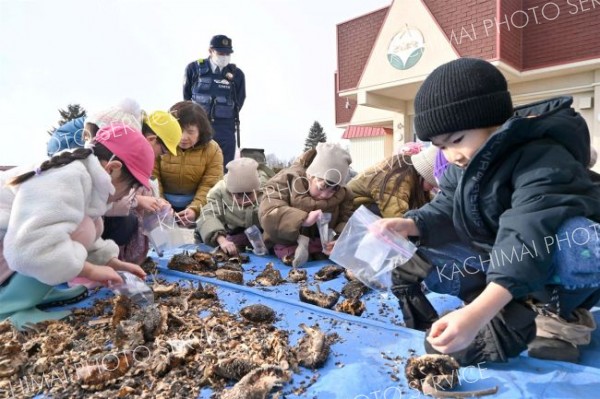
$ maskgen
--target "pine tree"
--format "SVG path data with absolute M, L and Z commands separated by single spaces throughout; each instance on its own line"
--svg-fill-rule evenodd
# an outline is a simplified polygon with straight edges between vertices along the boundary
M 318 121 L 315 121 L 311 127 L 309 131 L 308 136 L 305 141 L 304 152 L 312 148 L 315 148 L 319 142 L 327 142 L 327 137 L 324 132 L 322 127 Z
M 59 127 L 74 119 L 86 116 L 86 112 L 84 108 L 79 104 L 68 104 L 66 110 L 60 108 L 58 111 L 61 117 L 61 118 L 58 122 Z M 49 135 L 52 135 L 57 128 L 52 127 L 48 132 Z

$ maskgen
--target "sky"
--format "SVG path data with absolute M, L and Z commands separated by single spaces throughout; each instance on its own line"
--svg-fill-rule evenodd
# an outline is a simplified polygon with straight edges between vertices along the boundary
M 212 35 L 223 34 L 231 37 L 234 51 L 231 61 L 244 71 L 246 78 L 247 99 L 241 113 L 241 146 L 263 148 L 267 154 L 274 153 L 281 159 L 290 159 L 302 151 L 305 139 L 313 122 L 319 120 L 330 141 L 339 141 L 344 130 L 335 127 L 334 100 L 334 75 L 336 68 L 336 25 L 391 4 L 392 0 L 235 0 L 223 1 L 59 0 L 0 0 L 0 165 L 16 165 L 39 161 L 46 155 L 47 131 L 61 119 L 58 110 L 72 103 L 81 104 L 89 113 L 116 105 L 126 98 L 134 98 L 145 111 L 165 110 L 181 99 L 184 70 L 189 62 L 207 56 Z

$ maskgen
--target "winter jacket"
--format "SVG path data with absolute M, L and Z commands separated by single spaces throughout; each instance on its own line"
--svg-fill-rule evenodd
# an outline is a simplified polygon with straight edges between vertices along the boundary
M 476 249 L 489 253 L 487 280 L 505 287 L 516 299 L 541 290 L 552 274 L 552 258 L 556 245 L 547 247 L 545 238 L 554 236 L 563 222 L 575 216 L 582 216 L 600 222 L 600 187 L 591 182 L 587 169 L 590 159 L 590 136 L 585 120 L 571 108 L 572 97 L 560 97 L 516 108 L 514 115 L 491 136 L 463 170 L 452 164 L 440 182 L 442 191 L 433 201 L 418 210 L 408 212 L 407 217 L 414 219 L 420 231 L 421 245 L 432 246 L 459 239 L 471 244 Z
M 13 168 L 0 174 L 0 239 L 4 239 L 4 256 L 8 267 L 12 270 L 37 279 L 44 283 L 52 285 L 63 283 L 72 279 L 80 273 L 86 260 L 94 264 L 105 265 L 112 258 L 118 255 L 119 249 L 113 241 L 97 238 L 87 250 L 82 244 L 71 237 L 87 216 L 96 221 L 108 211 L 107 199 L 115 191 L 110 178 L 94 155 L 85 159 L 72 162 L 62 167 L 49 169 L 16 186 L 6 185 L 12 178 L 36 168 L 35 166 Z
M 333 228 L 336 233 L 340 234 L 352 213 L 352 205 L 353 195 L 351 190 L 342 186 L 333 197 L 327 200 L 315 200 L 310 196 L 306 170 L 316 155 L 315 150 L 310 150 L 305 153 L 290 167 L 282 170 L 267 182 L 263 190 L 263 196 L 259 208 L 259 218 L 264 231 L 264 238 L 267 245 L 279 244 L 292 245 L 296 243 L 301 228 L 303 234 L 309 237 L 319 237 L 318 229 L 316 224 L 306 229 L 301 226 L 310 211 L 319 210 L 333 214 L 329 226 Z
M 216 239 L 219 234 L 236 234 L 253 225 L 260 226 L 258 218 L 258 208 L 259 198 L 253 205 L 243 208 L 234 203 L 233 196 L 226 190 L 226 180 L 222 179 L 209 192 L 207 196 L 207 204 L 202 207 L 198 216 L 197 222 L 197 230 L 201 237 L 204 243 L 213 246 L 218 246 Z
M 410 196 L 414 185 L 419 184 L 409 173 L 400 184 L 398 188 L 394 192 L 395 178 L 390 178 L 385 186 L 382 198 L 380 198 L 381 190 L 381 185 L 394 162 L 397 162 L 397 155 L 388 158 L 362 172 L 351 180 L 348 184 L 354 195 L 354 210 L 363 205 L 376 204 L 383 218 L 400 217 L 410 209 Z
M 155 163 L 153 175 L 158 179 L 161 197 L 164 193 L 175 194 L 195 194 L 194 198 L 188 207 L 192 209 L 199 215 L 199 209 L 208 202 L 206 198 L 208 192 L 223 176 L 223 154 L 218 144 L 209 137 L 207 141 L 200 140 L 198 144 L 188 150 L 177 149 L 177 157 L 170 154 L 162 155 Z

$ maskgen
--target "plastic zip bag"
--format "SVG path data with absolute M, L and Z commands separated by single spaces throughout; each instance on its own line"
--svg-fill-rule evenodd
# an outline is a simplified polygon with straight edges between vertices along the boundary
M 396 232 L 385 229 L 376 233 L 372 227 L 373 223 L 381 218 L 371 212 L 365 207 L 361 206 L 355 211 L 337 240 L 330 257 L 332 261 L 352 271 L 360 281 L 371 288 L 379 290 L 388 290 L 391 286 L 391 273 L 393 269 L 407 262 L 417 250 L 416 246 Z
M 135 303 L 140 306 L 147 306 L 154 303 L 154 295 L 152 289 L 140 278 L 128 272 L 118 271 L 117 273 L 121 276 L 124 282 L 123 284 L 108 286 L 115 294 L 119 294 L 127 296 Z
M 318 228 L 323 251 L 326 251 L 327 245 L 331 240 L 333 236 L 333 230 L 329 228 L 329 224 L 332 218 L 332 214 L 327 212 L 323 212 L 320 216 L 317 221 Z
M 172 213 L 170 207 L 164 207 L 157 213 L 150 214 L 144 217 L 142 223 L 142 232 L 150 239 L 148 240 L 159 256 L 162 256 L 164 251 L 176 248 L 186 243 L 184 234 L 178 226 Z

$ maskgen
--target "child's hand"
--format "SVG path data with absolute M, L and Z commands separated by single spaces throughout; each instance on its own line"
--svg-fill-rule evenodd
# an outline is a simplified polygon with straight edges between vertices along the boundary
M 196 215 L 194 211 L 195 210 L 189 209 L 191 208 L 186 208 L 186 209 L 176 214 L 179 218 L 178 224 L 179 223 L 185 227 L 192 225 L 196 220 Z
M 138 195 L 137 198 L 138 205 L 138 209 L 150 212 L 157 212 L 161 210 L 163 206 L 160 198 L 156 198 L 151 196 L 142 196 Z
M 420 234 L 415 222 L 411 219 L 405 218 L 385 218 L 377 221 L 373 223 L 369 226 L 369 230 L 374 234 L 378 236 L 383 234 L 383 230 L 395 231 L 407 239 L 409 235 L 410 236 L 419 236 Z
M 479 316 L 477 312 L 471 312 L 468 304 L 467 306 L 452 312 L 446 315 L 433 324 L 427 339 L 434 349 L 442 353 L 447 354 L 456 352 L 466 348 L 474 339 L 476 335 L 488 320 Z
M 122 284 L 123 281 L 120 275 L 112 268 L 108 266 L 104 266 L 96 265 L 85 261 L 84 267 L 78 276 L 86 278 L 90 280 L 95 281 L 108 286 L 114 284 Z
M 330 255 L 333 250 L 335 243 L 335 241 L 331 241 L 325 244 L 325 248 L 323 251 L 324 254 L 328 256 Z
M 302 226 L 307 227 L 314 225 L 322 214 L 322 210 L 316 210 L 308 213 L 308 215 L 304 222 L 303 221 Z
M 236 245 L 225 237 L 224 236 L 220 236 L 216 239 L 221 249 L 227 254 L 231 256 L 233 255 L 237 255 L 238 251 Z
M 138 265 L 129 262 L 125 262 L 120 260 L 116 258 L 112 258 L 106 265 L 117 271 L 123 271 L 128 272 L 137 276 L 143 280 L 146 278 L 146 274 L 142 268 Z

